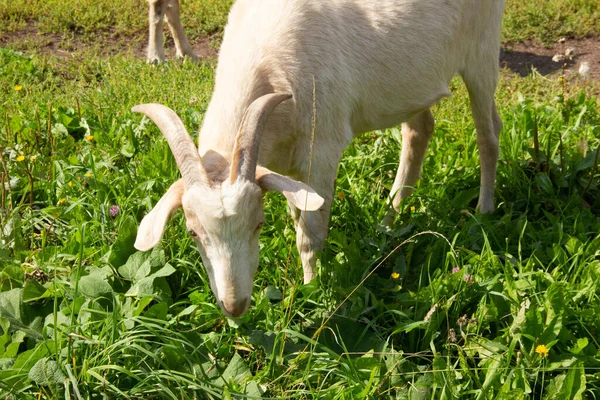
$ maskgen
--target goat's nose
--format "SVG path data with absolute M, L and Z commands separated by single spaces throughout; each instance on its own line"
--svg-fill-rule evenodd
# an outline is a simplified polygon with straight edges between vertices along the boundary
M 224 311 L 233 317 L 238 317 L 245 313 L 249 303 L 249 297 L 241 300 L 222 300 L 221 305 Z

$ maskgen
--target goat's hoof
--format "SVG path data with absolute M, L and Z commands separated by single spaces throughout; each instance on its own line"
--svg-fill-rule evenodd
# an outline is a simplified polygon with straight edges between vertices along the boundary
M 314 271 L 305 271 L 304 274 L 304 284 L 308 284 L 309 283 L 314 279 L 315 275 Z
M 161 57 L 157 55 L 155 56 L 147 56 L 146 61 L 149 64 L 154 64 L 152 65 L 160 64 L 164 62 L 164 57 Z
M 495 211 L 495 207 L 493 203 L 489 204 L 478 204 L 476 211 L 481 214 L 490 214 L 494 212 Z
M 387 212 L 385 216 L 381 222 L 381 225 L 390 228 L 393 226 L 395 220 L 396 212 L 395 212 L 392 210 L 391 210 Z
M 194 53 L 186 53 L 184 54 L 178 53 L 177 52 L 176 57 L 178 60 L 182 60 L 184 61 L 189 60 L 196 63 L 200 61 L 200 58 Z

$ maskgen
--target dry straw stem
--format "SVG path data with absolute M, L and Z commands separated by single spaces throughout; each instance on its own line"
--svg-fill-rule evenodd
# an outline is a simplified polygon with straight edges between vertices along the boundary
M 311 131 L 311 137 L 309 155 L 309 162 L 308 175 L 306 185 L 306 195 L 304 204 L 308 204 L 308 197 L 310 186 L 310 180 L 312 172 L 313 151 L 316 127 L 316 114 L 317 110 L 316 103 L 316 81 L 314 76 L 312 77 L 313 83 L 313 115 Z M 286 326 L 288 325 L 291 319 L 292 313 L 292 309 L 293 301 L 295 297 L 295 290 L 292 290 L 291 296 L 287 312 L 286 311 L 287 317 Z M 305 237 L 304 235 L 304 231 L 303 229 L 301 239 L 301 243 L 303 246 Z M 285 277 L 288 276 L 288 269 L 289 261 L 286 265 Z M 298 267 L 296 270 L 296 282 L 298 279 Z M 300 222 L 303 222 L 302 213 L 300 213 Z M 284 332 L 284 341 L 286 336 Z M 285 294 L 285 286 L 283 291 Z M 282 348 L 282 355 L 283 353 L 283 346 Z M 306 228 L 306 225 L 303 226 Z
M 9 195 L 12 199 L 12 192 L 10 184 L 10 177 L 3 154 L 4 152 L 4 147 L 0 147 L 0 162 L 2 165 L 3 170 L 1 182 L 2 186 L 2 190 L 1 195 L 2 195 L 1 204 L 2 208 L 5 208 L 5 181 Z M 9 211 L 11 202 L 6 208 L 6 212 L 5 219 L 8 215 Z

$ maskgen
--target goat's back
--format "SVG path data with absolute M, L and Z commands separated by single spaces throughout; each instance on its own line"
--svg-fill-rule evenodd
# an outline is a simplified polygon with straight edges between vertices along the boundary
M 505 0 L 238 0 L 231 11 L 220 53 L 214 97 L 206 119 L 216 129 L 233 137 L 224 140 L 232 141 L 244 110 L 256 98 L 271 91 L 292 92 L 295 106 L 283 104 L 273 118 L 288 119 L 285 124 L 300 132 L 309 132 L 312 124 L 313 92 L 313 78 L 316 85 L 316 98 L 320 129 L 340 129 L 341 123 L 355 134 L 370 130 L 392 126 L 404 121 L 449 94 L 448 84 L 453 75 L 464 70 L 468 63 L 476 63 L 480 56 L 492 54 L 497 61 L 500 43 L 500 29 Z M 279 138 L 269 139 L 269 135 L 282 135 L 281 129 L 276 133 L 266 132 L 263 142 L 276 142 Z

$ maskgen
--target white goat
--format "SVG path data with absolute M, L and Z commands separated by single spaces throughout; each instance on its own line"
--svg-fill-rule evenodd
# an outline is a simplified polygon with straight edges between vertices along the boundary
M 183 206 L 189 232 L 196 240 L 216 298 L 225 313 L 237 317 L 247 311 L 258 264 L 258 235 L 263 222 L 262 190 L 281 191 L 288 201 L 297 231 L 297 243 L 303 266 L 305 283 L 313 278 L 317 252 L 322 248 L 326 235 L 337 167 L 344 148 L 360 133 L 404 123 L 400 165 L 390 196 L 396 211 L 401 200 L 409 195 L 419 176 L 422 163 L 435 124 L 429 108 L 449 93 L 448 84 L 457 72 L 468 86 L 481 160 L 481 185 L 478 209 L 485 214 L 494 210 L 494 187 L 501 123 L 493 97 L 497 83 L 501 20 L 505 0 L 240 0 L 232 7 L 220 52 L 214 92 L 200 132 L 198 151 L 178 116 L 166 107 L 156 104 L 141 105 L 132 109 L 150 117 L 166 137 L 184 178 L 176 182 L 141 223 L 135 246 L 142 251 L 158 244 L 169 217 L 176 208 Z M 314 144 L 310 146 L 313 123 L 313 100 L 316 104 Z
M 176 58 L 187 56 L 196 61 L 197 57 L 187 39 L 180 21 L 179 4 L 179 0 L 148 0 L 149 6 L 149 42 L 147 52 L 147 61 L 152 63 L 159 62 L 163 62 L 165 57 L 163 47 L 163 20 L 165 16 L 176 46 Z

